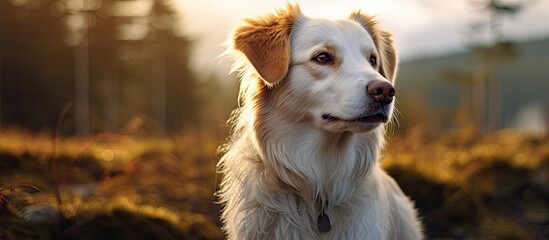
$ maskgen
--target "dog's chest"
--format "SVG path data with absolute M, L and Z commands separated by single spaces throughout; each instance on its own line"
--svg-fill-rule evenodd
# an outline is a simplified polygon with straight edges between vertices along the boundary
M 283 209 L 275 213 L 269 211 L 271 210 L 263 209 L 263 211 L 271 212 L 265 215 L 273 216 L 271 222 L 260 228 L 271 230 L 264 236 L 284 236 L 288 239 L 364 239 L 364 236 L 368 236 L 368 239 L 387 239 L 388 227 L 388 218 L 380 218 L 380 216 L 387 216 L 391 214 L 382 211 L 387 208 L 379 206 L 388 203 L 382 203 L 383 199 L 379 198 L 379 194 L 368 190 L 363 190 L 354 195 L 347 201 L 338 206 L 334 206 L 322 213 L 323 210 L 308 208 L 312 211 L 304 212 L 299 209 L 307 206 L 302 205 L 297 207 L 297 209 Z M 280 202 L 276 205 L 285 206 L 291 206 L 292 204 Z
M 336 208 L 328 214 L 331 221 L 331 227 L 330 231 L 324 232 L 319 232 L 320 239 L 363 239 L 364 236 L 368 236 L 368 239 L 385 239 L 387 231 L 386 230 L 387 223 L 383 222 L 387 218 L 380 219 L 379 216 L 389 215 L 380 211 L 383 208 L 376 207 L 377 203 L 368 200 L 371 202 L 353 203 L 348 206 Z

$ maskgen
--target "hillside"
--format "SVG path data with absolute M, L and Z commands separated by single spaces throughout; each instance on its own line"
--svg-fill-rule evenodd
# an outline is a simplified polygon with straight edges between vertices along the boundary
M 397 89 L 402 112 L 418 113 L 418 111 L 408 109 L 418 105 L 425 104 L 429 107 L 429 112 L 423 113 L 441 120 L 450 120 L 461 104 L 470 104 L 471 89 L 470 82 L 473 74 L 472 69 L 473 64 L 482 64 L 478 61 L 475 61 L 472 54 L 467 52 L 427 58 L 415 59 L 401 63 L 397 84 Z M 503 127 L 512 127 L 517 115 L 522 109 L 532 105 L 541 106 L 546 120 L 549 107 L 549 99 L 546 94 L 549 87 L 549 38 L 515 43 L 516 57 L 509 60 L 499 59 L 494 71 L 494 78 L 501 80 L 501 99 Z M 443 127 L 455 127 L 447 124 L 437 123 Z

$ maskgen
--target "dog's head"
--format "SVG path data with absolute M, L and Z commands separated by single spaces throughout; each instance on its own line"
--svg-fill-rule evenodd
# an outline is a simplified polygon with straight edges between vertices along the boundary
M 372 130 L 389 121 L 393 111 L 395 91 L 393 85 L 397 69 L 397 56 L 389 33 L 381 29 L 373 18 L 358 11 L 351 14 L 349 18 L 335 21 L 324 19 L 314 19 L 303 15 L 298 6 L 288 5 L 286 9 L 277 11 L 277 13 L 254 19 L 248 19 L 246 24 L 236 29 L 232 39 L 234 48 L 243 54 L 265 86 L 262 91 L 271 91 L 265 101 L 276 101 L 272 104 L 265 104 L 273 107 L 272 111 L 294 121 L 312 121 L 316 127 L 332 132 L 363 132 Z

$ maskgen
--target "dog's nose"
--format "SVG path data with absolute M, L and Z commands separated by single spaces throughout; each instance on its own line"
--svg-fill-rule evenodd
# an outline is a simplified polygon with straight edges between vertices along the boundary
M 372 97 L 373 100 L 378 103 L 387 104 L 391 103 L 395 94 L 395 90 L 393 86 L 388 82 L 380 80 L 373 80 L 372 82 L 367 85 L 367 92 L 370 97 Z

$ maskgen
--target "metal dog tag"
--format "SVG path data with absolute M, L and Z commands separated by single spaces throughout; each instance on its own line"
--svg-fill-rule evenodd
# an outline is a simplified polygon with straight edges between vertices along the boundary
M 320 232 L 324 232 L 322 233 L 329 232 L 331 229 L 331 224 L 332 226 L 331 220 L 328 215 L 323 212 L 319 215 L 317 224 Z

